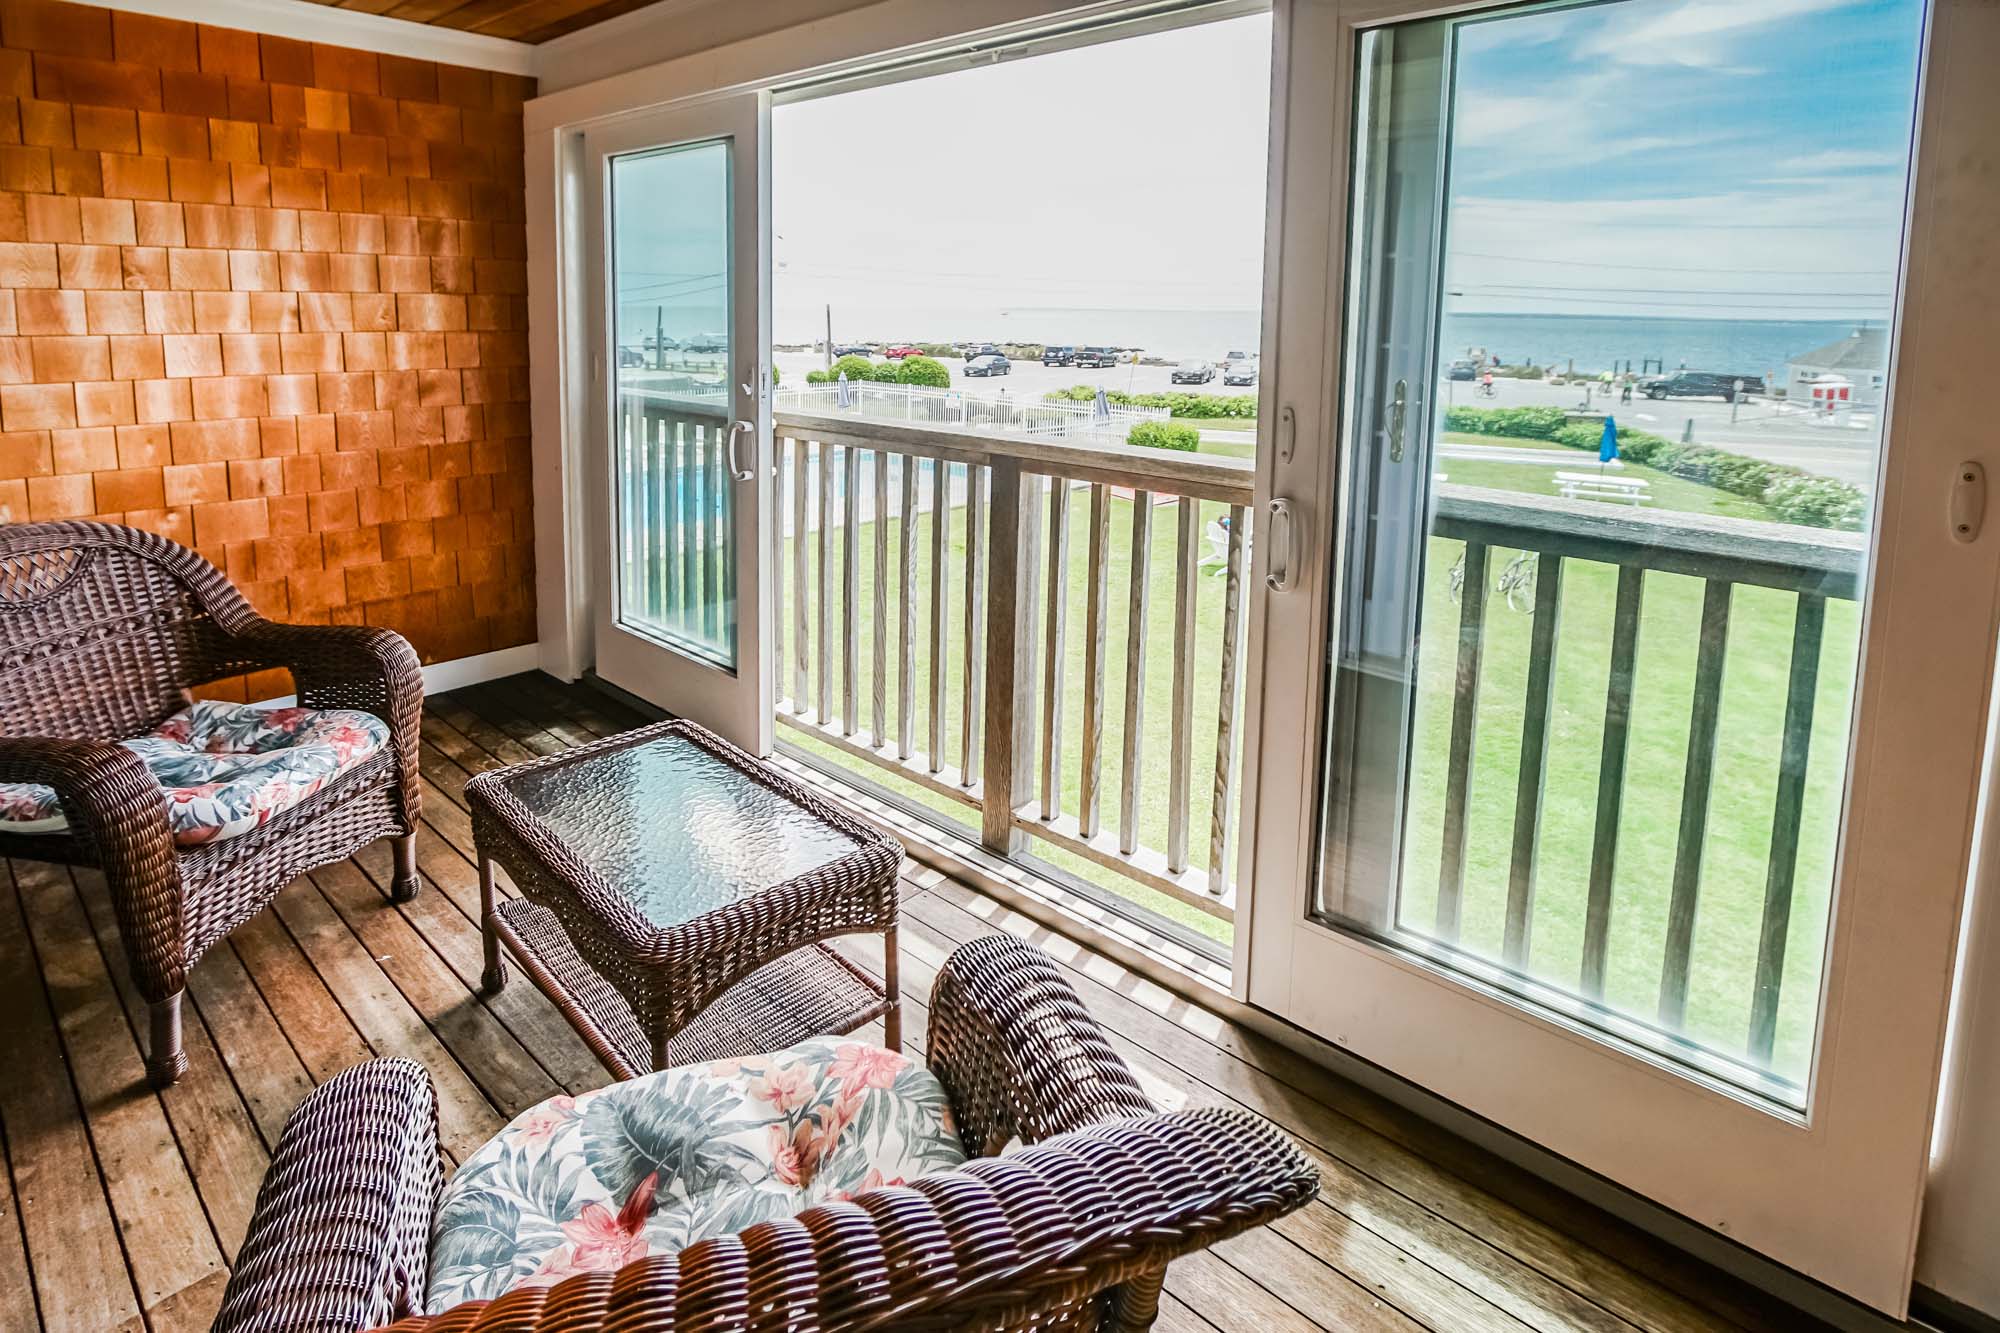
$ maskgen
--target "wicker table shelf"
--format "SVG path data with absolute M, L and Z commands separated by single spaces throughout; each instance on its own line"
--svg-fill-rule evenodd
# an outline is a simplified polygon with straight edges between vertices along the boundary
M 505 985 L 502 946 L 574 1026 L 615 1077 L 778 1049 L 814 1034 L 847 1032 L 882 1016 L 890 1046 L 900 1047 L 896 910 L 900 847 L 696 724 L 668 721 L 558 755 L 478 775 L 467 786 L 481 868 L 488 990 Z M 820 943 L 837 934 L 880 931 L 885 936 L 886 988 Z M 495 866 L 505 869 L 523 897 L 502 901 L 495 892 Z

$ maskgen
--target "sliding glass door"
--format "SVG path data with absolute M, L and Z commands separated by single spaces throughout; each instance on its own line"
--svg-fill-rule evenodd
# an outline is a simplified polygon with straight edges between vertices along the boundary
M 701 721 L 756 752 L 769 750 L 771 726 L 766 581 L 758 535 L 769 488 L 768 231 L 762 205 L 767 98 L 749 94 L 657 114 L 585 136 L 597 212 L 592 237 L 595 288 L 605 300 L 597 321 L 594 363 L 602 378 L 597 432 L 604 475 L 598 488 L 597 671 L 606 679 L 679 715 Z
M 1728 8 L 1617 0 L 1402 20 L 1384 8 L 1295 3 L 1286 30 L 1290 68 L 1324 70 L 1325 86 L 1290 88 L 1289 124 L 1337 124 L 1338 143 L 1290 141 L 1286 193 L 1321 178 L 1345 208 L 1318 215 L 1310 188 L 1287 212 L 1286 259 L 1324 245 L 1328 357 L 1315 359 L 1309 284 L 1280 320 L 1279 400 L 1298 407 L 1299 442 L 1266 462 L 1262 484 L 1288 526 L 1266 555 L 1252 921 L 1240 984 L 1249 998 L 1696 1220 L 1885 1309 L 1904 1301 L 1992 649 L 1992 541 L 1946 520 L 1978 479 L 1960 466 L 1966 438 L 1925 426 L 1967 407 L 1921 374 L 1940 350 L 1901 311 L 1951 307 L 1954 261 L 1973 258 L 1954 196 L 1924 198 L 1973 120 L 1918 121 L 1921 58 L 1940 38 L 1918 0 L 1831 12 L 1757 0 Z M 1924 266 L 1906 260 L 1929 237 L 1949 238 Z M 1962 79 L 1928 98 L 1974 98 Z

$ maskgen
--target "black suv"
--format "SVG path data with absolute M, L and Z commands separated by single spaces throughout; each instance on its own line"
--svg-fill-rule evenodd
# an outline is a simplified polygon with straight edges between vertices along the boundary
M 1761 376 L 1739 375 L 1692 371 L 1681 371 L 1671 375 L 1651 377 L 1641 382 L 1639 388 L 1649 398 L 1656 400 L 1678 397 L 1719 397 L 1728 402 L 1734 402 L 1738 395 L 1738 385 L 1745 396 L 1764 391 Z
M 1078 350 L 1072 346 L 1045 346 L 1041 361 L 1044 366 L 1068 366 L 1074 364 Z
M 1097 346 L 1086 346 L 1077 349 L 1073 358 L 1073 364 L 1078 367 L 1108 368 L 1118 364 L 1118 353 L 1116 348 Z

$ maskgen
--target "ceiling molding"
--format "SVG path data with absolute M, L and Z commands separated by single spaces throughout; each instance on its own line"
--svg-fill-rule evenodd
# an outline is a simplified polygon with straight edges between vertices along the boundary
M 212 25 L 499 72 L 532 76 L 537 73 L 537 48 L 530 44 L 298 0 L 95 0 L 109 9 L 206 23 Z

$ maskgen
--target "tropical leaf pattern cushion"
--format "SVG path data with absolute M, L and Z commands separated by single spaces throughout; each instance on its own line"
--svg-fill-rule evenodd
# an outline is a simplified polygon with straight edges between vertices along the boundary
M 674 1253 L 696 1241 L 961 1164 L 966 1155 L 952 1124 L 947 1095 L 929 1069 L 887 1049 L 844 1038 L 815 1038 L 774 1054 L 662 1071 L 574 1097 L 557 1096 L 525 1112 L 468 1158 L 446 1186 L 431 1234 L 428 1310 L 436 1314 L 465 1300 L 496 1297 L 515 1287 L 553 1283 L 576 1272 L 613 1270 L 648 1255 Z
M 256 707 L 216 701 L 199 701 L 168 719 L 148 735 L 122 742 L 143 759 L 161 788 L 175 842 L 188 846 L 229 838 L 256 827 L 311 796 L 335 778 L 367 760 L 387 743 L 390 731 L 381 720 L 363 711 Z M 0 830 L 17 833 L 44 833 L 65 830 L 67 822 L 53 788 L 37 784 L 0 784 Z

